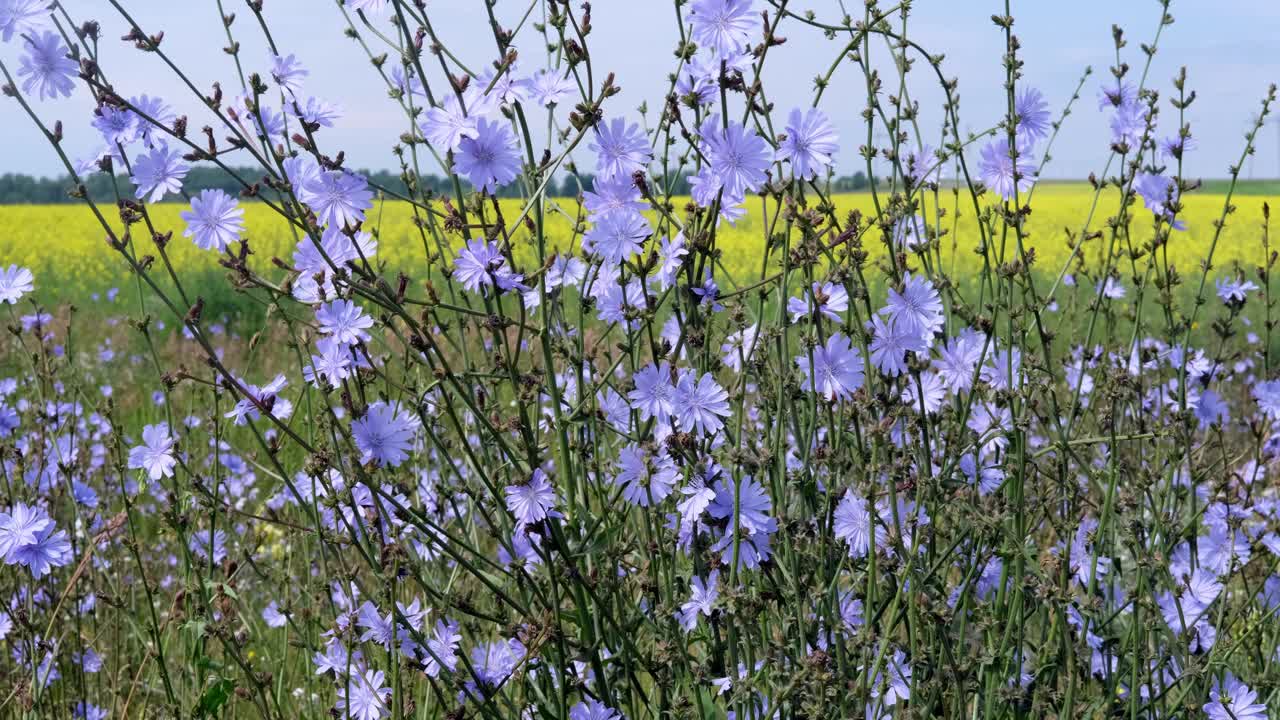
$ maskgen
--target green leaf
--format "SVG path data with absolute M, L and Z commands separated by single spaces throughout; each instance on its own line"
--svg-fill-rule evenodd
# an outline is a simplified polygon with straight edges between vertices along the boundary
M 221 707 L 226 704 L 235 688 L 235 684 L 233 680 L 225 678 L 215 680 L 211 686 L 206 689 L 193 711 L 193 717 L 198 718 L 214 717 Z

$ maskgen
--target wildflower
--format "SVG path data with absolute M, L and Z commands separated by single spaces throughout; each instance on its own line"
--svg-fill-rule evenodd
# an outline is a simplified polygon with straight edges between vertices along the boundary
M 862 359 L 852 345 L 852 340 L 842 333 L 837 333 L 830 336 L 825 344 L 813 347 L 811 351 L 812 360 L 808 354 L 797 356 L 794 360 L 806 377 L 802 389 L 821 393 L 828 401 L 847 400 L 862 386 L 864 372 Z
M 757 323 L 726 336 L 725 342 L 721 344 L 722 362 L 725 366 L 737 372 L 742 372 L 743 363 L 751 359 L 758 344 L 759 336 L 759 327 Z
M 883 704 L 887 706 L 894 706 L 901 700 L 909 700 L 912 674 L 912 669 L 906 661 L 904 651 L 897 649 L 887 663 L 888 676 L 887 685 L 883 690 L 882 696 L 878 681 L 872 691 L 873 696 L 879 696 Z
M 906 357 L 907 352 L 923 352 L 928 349 L 924 338 L 913 328 L 904 328 L 895 323 L 885 321 L 882 315 L 876 314 L 870 324 L 874 336 L 869 347 L 872 364 L 884 374 L 893 378 L 907 370 Z
M 292 412 L 293 406 L 289 401 L 279 397 L 278 393 L 287 386 L 287 378 L 282 374 L 278 374 L 270 383 L 261 387 L 246 384 L 245 389 L 247 396 L 239 400 L 230 412 L 225 413 L 225 417 L 232 418 L 237 426 L 246 425 L 249 420 L 256 420 L 260 418 L 260 409 L 266 409 L 270 415 L 278 420 L 286 419 Z
M 652 157 L 649 144 L 642 130 L 634 123 L 628 125 L 623 118 L 615 118 L 611 121 L 598 123 L 595 128 L 595 139 L 588 147 L 597 154 L 597 176 L 606 180 L 621 180 L 630 178 L 636 171 L 645 171 Z
M 356 446 L 362 452 L 361 462 L 374 462 L 381 466 L 397 467 L 407 459 L 421 425 L 420 418 L 396 402 L 379 401 L 370 405 L 365 415 L 352 423 L 352 431 Z
M 654 276 L 659 286 L 663 289 L 667 289 L 674 285 L 685 260 L 689 253 L 683 233 L 679 233 L 672 239 L 663 238 L 660 243 L 660 255 L 661 261 L 657 271 Z
M 205 189 L 191 200 L 191 210 L 181 212 L 181 217 L 188 224 L 183 237 L 192 237 L 196 246 L 205 250 L 225 251 L 229 244 L 237 240 L 244 229 L 243 220 L 244 210 L 238 207 L 236 200 L 220 189 Z
M 391 6 L 392 0 L 346 0 L 346 4 L 353 10 L 360 11 L 377 15 L 383 15 Z
M 843 285 L 831 282 L 813 283 L 810 295 L 812 306 L 803 298 L 793 297 L 788 299 L 787 309 L 794 323 L 802 317 L 824 315 L 832 321 L 838 323 L 842 321 L 841 314 L 847 310 L 849 297 Z
M 546 108 L 558 104 L 566 98 L 572 90 L 573 84 L 563 73 L 552 70 L 543 70 L 534 74 L 530 82 L 529 93 L 532 100 Z
M 694 41 L 715 51 L 719 56 L 729 56 L 750 44 L 759 31 L 759 15 L 754 10 L 752 0 L 694 0 L 689 15 Z
M 96 706 L 84 700 L 80 700 L 76 704 L 73 710 L 73 716 L 79 720 L 107 720 L 110 716 L 110 710 Z
M 419 126 L 428 143 L 442 150 L 455 152 L 463 139 L 478 137 L 477 121 L 478 117 L 474 114 L 470 115 L 463 109 L 456 95 L 448 95 L 441 105 L 428 108 Z M 415 78 L 414 80 L 420 88 L 421 83 Z M 478 109 L 471 106 L 473 113 Z
M 1191 136 L 1189 132 L 1185 132 L 1173 137 L 1166 138 L 1161 142 L 1160 147 L 1161 153 L 1166 157 L 1175 160 L 1181 160 L 1185 152 L 1196 149 L 1198 145 L 1195 139 Z
M 49 25 L 49 18 L 53 3 L 49 0 L 0 0 L 0 40 L 10 42 L 15 34 L 19 36 L 32 33 Z
M 316 317 L 321 333 L 332 336 L 335 341 L 344 345 L 352 345 L 363 342 L 367 342 L 372 338 L 366 331 L 374 325 L 373 317 L 365 315 L 361 307 L 348 300 L 336 300 L 317 308 Z
M 717 301 L 720 293 L 718 284 L 715 281 L 710 267 L 707 267 L 704 279 L 701 285 L 694 286 L 690 285 L 689 290 L 694 296 L 699 298 L 699 303 L 702 307 L 709 308 L 711 312 L 716 313 L 723 311 L 724 307 Z
M 837 506 L 833 518 L 833 528 L 835 537 L 847 542 L 850 558 L 859 559 L 866 556 L 870 550 L 874 537 L 878 542 L 878 534 L 875 530 L 869 502 L 850 488 Z
M 496 244 L 479 239 L 474 239 L 467 242 L 466 246 L 458 252 L 454 262 L 453 276 L 461 281 L 466 290 L 475 292 L 482 286 L 494 286 L 495 280 L 500 290 L 513 289 L 519 282 L 520 276 L 514 274 L 506 264 L 506 260 Z
M 1261 412 L 1267 417 L 1272 420 L 1280 419 L 1280 380 L 1257 382 L 1251 392 Z
M 395 639 L 395 632 L 392 614 L 381 615 L 376 605 L 366 600 L 359 608 L 356 622 L 358 626 L 364 630 L 359 637 L 361 642 L 374 642 L 388 649 Z
M 1133 85 L 1128 83 L 1122 83 L 1118 79 L 1114 87 L 1103 86 L 1099 88 L 1098 97 L 1098 110 L 1123 108 L 1134 105 L 1137 100 L 1137 94 Z
M 653 232 L 647 219 L 635 212 L 615 212 L 608 213 L 602 218 L 584 235 L 582 243 L 584 251 L 596 254 L 611 266 L 616 266 L 643 250 L 643 241 Z
M 172 477 L 177 462 L 173 455 L 175 441 L 170 434 L 169 428 L 164 424 L 145 425 L 142 435 L 144 444 L 131 448 L 128 461 L 130 469 L 145 469 L 152 481 L 167 477 Z
M 814 107 L 803 113 L 798 108 L 791 111 L 785 131 L 786 137 L 779 143 L 778 158 L 790 161 L 796 178 L 808 179 L 817 177 L 819 170 L 830 167 L 832 163 L 832 156 L 839 148 L 835 131 L 826 115 Z
M 681 609 L 675 614 L 682 628 L 687 632 L 691 631 L 696 627 L 699 614 L 710 617 L 719 598 L 718 582 L 719 576 L 719 570 L 713 570 L 705 581 L 701 577 L 694 576 L 691 580 L 691 592 L 690 599 L 681 605 Z
M 1251 281 L 1243 278 L 1218 278 L 1215 283 L 1217 290 L 1217 296 L 1228 306 L 1245 304 L 1248 293 L 1258 289 L 1257 285 Z
M 34 93 L 41 99 L 56 99 L 59 95 L 69 98 L 74 88 L 74 80 L 79 69 L 78 64 L 69 57 L 70 51 L 57 34 L 52 32 L 44 32 L 25 39 L 25 52 L 22 57 L 17 72 L 18 76 L 29 76 L 23 81 L 22 90 L 29 94 Z
M 271 59 L 272 64 L 271 75 L 276 84 L 282 89 L 292 94 L 301 92 L 304 79 L 310 74 L 297 59 L 293 53 L 287 56 L 273 55 Z
M 1215 681 L 1209 695 L 1209 702 L 1203 706 L 1203 710 L 1210 720 L 1267 720 L 1267 706 L 1259 702 L 1257 693 L 1234 676 L 1231 672 L 1227 671 L 1222 682 Z
M 520 160 L 516 140 L 510 128 L 503 124 L 482 118 L 477 121 L 475 136 L 462 138 L 459 142 L 455 160 L 458 172 L 466 176 L 469 182 L 479 191 L 495 192 L 515 179 L 519 173 Z
M 979 176 L 983 183 L 1006 200 L 1012 199 L 1016 192 L 1026 192 L 1036 183 L 1035 166 L 1029 157 L 1030 147 L 1019 147 L 1016 167 L 1010 155 L 1010 147 L 1007 138 L 992 141 L 982 148 L 979 169 Z
M 894 224 L 893 231 L 894 244 L 912 251 L 920 251 L 928 241 L 928 228 L 923 218 L 917 214 L 902 218 Z
M 554 489 L 549 481 L 546 473 L 540 469 L 535 469 L 531 478 L 527 484 L 507 486 L 504 490 L 507 508 L 515 516 L 519 526 L 531 525 L 547 518 L 560 516 L 554 509 L 556 498 Z
M 652 457 L 641 448 L 633 444 L 622 448 L 619 455 L 619 471 L 615 478 L 615 483 L 622 486 L 624 499 L 634 505 L 645 507 L 659 503 L 672 493 L 675 482 L 680 478 L 680 473 L 674 462 L 664 450 Z
M 740 198 L 747 192 L 755 192 L 767 181 L 766 171 L 774 156 L 767 142 L 754 131 L 734 122 L 722 130 L 718 130 L 703 138 L 707 145 L 706 154 L 710 162 L 710 170 L 727 197 Z
M 569 720 L 624 720 L 621 714 L 609 707 L 599 700 L 589 699 L 577 704 L 570 709 Z
M 1020 376 L 1021 364 L 1021 352 L 1016 347 L 1009 350 L 996 350 L 992 355 L 988 364 L 984 365 L 981 371 L 981 379 L 998 390 L 1008 390 Z
M 10 265 L 7 269 L 0 267 L 0 301 L 14 306 L 23 295 L 34 291 L 34 275 L 29 269 L 15 265 Z
M 583 204 L 588 213 L 588 219 L 597 223 L 601 217 L 614 212 L 619 212 L 628 214 L 644 212 L 650 206 L 643 200 L 639 189 L 633 181 L 632 176 L 620 174 L 611 178 L 596 177 L 593 181 L 592 188 L 584 193 Z
M 274 628 L 278 628 L 286 626 L 288 621 L 288 616 L 284 613 L 280 611 L 277 600 L 272 600 L 267 607 L 263 609 L 261 616 L 268 627 Z
M 699 379 L 692 371 L 680 377 L 673 400 L 674 414 L 681 427 L 687 431 L 696 433 L 705 431 L 711 434 L 717 433 L 723 425 L 721 418 L 729 415 L 728 393 L 716 382 L 710 373 L 704 373 Z
M 772 508 L 772 500 L 761 483 L 749 476 L 745 476 L 738 480 L 722 476 L 715 486 L 715 498 L 706 510 L 712 517 L 723 520 L 727 519 L 751 534 L 773 532 L 776 528 L 776 522 L 768 515 Z
M 718 79 L 720 72 L 720 61 L 703 53 L 699 53 L 685 63 L 678 75 L 675 88 L 677 97 L 683 102 L 695 107 L 705 105 L 714 101 L 718 91 Z
M 320 173 L 305 184 L 301 200 L 314 211 L 320 223 L 338 228 L 345 226 L 353 227 L 364 221 L 366 211 L 372 207 L 372 192 L 368 188 L 367 181 L 361 176 L 347 172 L 335 170 Z
M 927 414 L 935 414 L 940 410 L 946 395 L 946 385 L 936 372 L 927 371 L 919 374 L 918 380 L 908 382 L 901 395 L 901 400 L 913 410 L 918 411 L 923 410 Z
M 888 316 L 895 329 L 905 333 L 916 333 L 928 347 L 932 345 L 934 334 L 942 328 L 945 322 L 942 303 L 938 292 L 928 280 L 918 275 L 914 276 L 907 272 L 903 280 L 903 288 L 901 292 L 892 288 L 888 289 L 888 302 L 884 311 Z
M 595 297 L 597 306 L 597 316 L 603 323 L 619 323 L 632 330 L 640 325 L 640 320 L 634 316 L 634 312 L 646 307 L 646 298 L 640 279 L 634 278 L 628 282 L 620 283 L 615 280 L 605 280 L 596 285 Z
M 337 120 L 341 118 L 343 113 L 341 107 L 316 97 L 309 97 L 306 101 L 301 103 L 295 102 L 286 108 L 296 117 L 307 123 L 323 127 L 334 127 Z
M 10 562 L 10 555 L 17 548 L 36 543 L 40 533 L 54 524 L 46 511 L 38 506 L 29 506 L 19 501 L 9 512 L 0 512 L 0 561 Z
M 651 364 L 636 373 L 634 377 L 635 388 L 628 395 L 634 409 L 639 410 L 642 421 L 656 418 L 659 423 L 666 423 L 674 411 L 676 390 L 671 380 L 671 370 L 668 362 L 663 362 L 656 366 Z
M 531 83 L 529 79 L 520 77 L 516 64 L 512 63 L 499 75 L 497 69 L 489 68 L 476 79 L 476 85 L 488 97 L 504 105 L 510 106 L 519 103 L 528 102 Z
M 167 194 L 181 192 L 182 180 L 189 170 L 188 166 L 181 162 L 181 152 L 175 149 L 171 153 L 166 144 L 161 144 L 147 152 L 139 156 L 133 166 L 132 182 L 136 185 L 136 198 L 141 199 L 148 198 L 151 203 L 159 202 Z
M 1024 88 L 1017 96 L 1015 100 L 1015 112 L 1017 116 L 1017 135 L 1019 139 L 1034 141 L 1047 137 L 1051 128 L 1051 116 L 1048 106 L 1039 90 L 1034 88 Z
M 196 556 L 205 560 L 210 560 L 216 564 L 220 564 L 225 558 L 227 553 L 226 546 L 227 534 L 222 530 L 210 531 L 197 530 L 191 536 L 189 544 L 190 549 Z
M 317 341 L 316 347 L 320 355 L 311 355 L 311 363 L 303 368 L 304 380 L 313 385 L 320 386 L 322 376 L 326 381 L 327 387 L 336 388 L 346 379 L 351 376 L 355 363 L 353 359 L 353 351 L 351 347 L 338 342 L 331 337 L 325 337 Z
M 1113 276 L 1109 276 L 1097 284 L 1094 291 L 1099 293 L 1104 297 L 1110 299 L 1120 299 L 1124 298 L 1126 294 L 1126 290 L 1123 284 Z
M 1170 223 L 1174 230 L 1185 230 L 1186 224 L 1177 218 L 1174 208 L 1179 199 L 1179 189 L 1174 178 L 1150 173 L 1141 173 L 1133 180 L 1133 190 L 1144 200 L 1144 206 L 1157 216 Z
M 385 673 L 369 668 L 362 670 L 357 668 L 344 681 L 338 692 L 337 710 L 342 711 L 341 716 L 353 720 L 381 720 L 391 715 L 389 700 L 393 689 L 384 686 Z
M 120 156 L 117 154 L 120 146 L 126 146 L 138 138 L 140 120 L 132 111 L 105 104 L 97 108 L 92 125 L 100 132 L 108 146 L 98 157 L 111 157 L 118 161 Z
M 1202 568 L 1196 568 L 1189 578 L 1181 598 L 1184 611 L 1188 616 L 1199 618 L 1222 592 L 1223 586 L 1214 573 Z
M 8 551 L 6 563 L 25 565 L 36 580 L 51 572 L 52 567 L 59 567 L 68 564 L 72 558 L 71 546 L 66 531 L 55 530 L 54 525 L 50 523 L 43 528 L 35 532 L 33 542 L 17 545 Z
M 1147 133 L 1148 116 L 1150 112 L 1147 105 L 1133 102 L 1118 107 L 1110 122 L 1113 144 L 1125 146 L 1131 150 L 1136 150 L 1144 144 Z
M 452 621 L 448 622 L 437 620 L 432 635 L 427 641 L 425 649 L 426 657 L 423 662 L 423 671 L 430 677 L 437 678 L 442 668 L 453 672 L 457 663 L 457 650 L 461 641 L 458 623 Z
M 525 657 L 527 650 L 519 640 L 514 638 L 510 640 L 499 640 L 473 648 L 471 655 L 471 666 L 479 681 L 488 688 L 497 688 L 508 678 Z

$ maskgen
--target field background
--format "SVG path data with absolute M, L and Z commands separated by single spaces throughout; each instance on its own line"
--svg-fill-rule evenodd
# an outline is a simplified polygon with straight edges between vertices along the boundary
M 122 260 L 106 245 L 105 236 L 91 212 L 82 205 L 0 205 L 0 264 L 30 267 L 37 279 L 37 297 L 48 306 L 71 302 L 90 309 L 109 288 L 128 289 L 132 281 Z M 1056 276 L 1070 252 L 1067 234 L 1078 235 L 1094 202 L 1094 191 L 1086 184 L 1044 182 L 1035 189 L 1029 221 L 1030 245 L 1036 249 L 1041 274 Z M 1233 203 L 1236 207 L 1216 248 L 1213 278 L 1233 270 L 1238 263 L 1251 278 L 1264 258 L 1262 204 L 1280 201 L 1280 182 L 1242 182 Z M 190 291 L 205 296 L 214 312 L 228 312 L 242 305 L 223 279 L 217 253 L 200 250 L 182 235 L 185 225 L 179 214 L 188 207 L 180 202 L 148 206 L 158 231 L 174 231 L 169 253 Z M 1169 260 L 1193 287 L 1214 235 L 1213 224 L 1223 210 L 1225 183 L 1211 181 L 1184 199 L 1187 232 L 1174 233 L 1168 250 Z M 422 241 L 406 202 L 378 201 L 366 227 L 378 235 L 378 258 L 389 271 L 420 277 L 424 269 Z M 721 281 L 724 292 L 760 279 L 764 229 L 760 201 L 753 198 L 747 205 L 748 215 L 733 226 L 723 226 L 718 242 L 731 281 Z M 944 268 L 960 284 L 980 267 L 981 257 L 974 252 L 978 237 L 971 201 L 966 194 L 957 199 L 947 188 L 939 194 L 946 213 L 941 225 L 950 232 L 941 245 Z M 258 202 L 245 202 L 246 234 L 256 255 L 250 263 L 270 278 L 284 274 L 269 264 L 273 255 L 289 262 L 297 239 L 272 209 Z M 550 213 L 551 244 L 562 250 L 569 249 L 574 201 L 562 198 L 549 201 L 561 211 Z M 1102 193 L 1088 227 L 1092 231 L 1105 229 L 1107 220 L 1119 210 L 1116 190 L 1109 188 Z M 833 196 L 840 214 L 855 209 L 874 213 L 871 193 L 853 193 Z M 1150 238 L 1149 215 L 1138 202 L 1132 210 L 1134 241 L 1139 244 Z M 517 238 L 516 258 L 532 266 L 533 249 L 524 234 Z M 1095 239 L 1083 252 L 1087 265 L 1096 265 L 1106 245 Z M 884 245 L 874 236 L 865 245 L 875 259 L 884 256 Z M 503 207 L 510 223 L 519 212 L 519 200 L 506 200 Z M 140 248 L 140 255 L 153 251 L 148 240 Z

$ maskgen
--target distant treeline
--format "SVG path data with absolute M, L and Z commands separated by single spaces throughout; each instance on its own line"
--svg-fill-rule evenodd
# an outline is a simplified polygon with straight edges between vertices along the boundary
M 0 204 L 50 204 L 80 202 L 68 194 L 73 182 L 68 175 L 58 178 L 37 178 L 30 175 L 7 173 L 0 176 Z M 194 167 L 187 173 L 183 186 L 189 196 L 205 189 L 221 189 L 232 195 L 239 195 L 244 185 L 222 168 Z M 96 202 L 114 202 L 117 191 L 123 196 L 132 197 L 134 188 L 127 175 L 121 174 L 114 179 L 104 173 L 96 173 L 86 178 L 86 187 L 91 198 Z M 593 175 L 565 173 L 560 179 L 549 184 L 548 195 L 559 197 L 575 197 L 581 188 L 590 189 Z M 360 171 L 374 185 L 395 194 L 406 195 L 406 186 L 399 174 L 381 170 L 372 172 Z M 865 174 L 858 172 L 853 175 L 837 177 L 832 183 L 836 192 L 851 192 L 865 189 L 869 186 Z M 427 174 L 420 183 L 438 194 L 453 194 L 454 188 L 451 179 Z M 251 168 L 233 168 L 236 174 L 250 183 L 260 181 L 263 174 Z M 683 176 L 673 179 L 671 191 L 676 195 L 686 195 L 690 192 L 687 179 Z M 520 189 L 516 183 L 501 189 L 499 196 L 519 197 Z M 269 197 L 275 193 L 264 186 L 260 192 Z M 169 200 L 183 200 L 177 196 L 170 196 Z

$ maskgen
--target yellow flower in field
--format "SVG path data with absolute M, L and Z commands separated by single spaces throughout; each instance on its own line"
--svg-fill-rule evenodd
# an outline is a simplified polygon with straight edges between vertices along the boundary
M 102 241 L 105 234 L 93 214 L 80 204 L 0 206 L 0 262 L 28 267 L 36 275 L 38 296 L 45 302 L 87 301 L 89 297 L 130 281 L 125 263 Z M 1067 237 L 1105 229 L 1105 218 L 1114 212 L 1115 197 L 1103 194 L 1087 229 L 1084 224 L 1093 200 L 1093 191 L 1083 184 L 1044 184 L 1035 191 L 1026 226 L 1026 248 L 1035 250 L 1039 271 L 1055 276 L 1072 256 Z M 378 261 L 391 273 L 402 271 L 412 275 L 423 270 L 426 248 L 436 255 L 441 251 L 431 233 L 417 226 L 421 213 L 405 202 L 381 201 L 370 212 L 366 228 L 378 241 Z M 958 202 L 945 190 L 937 198 L 926 194 L 918 212 L 933 229 L 943 231 L 937 252 L 938 269 L 961 281 L 981 271 L 984 259 L 974 251 L 981 241 L 972 208 Z M 720 284 L 727 290 L 750 284 L 778 270 L 781 250 L 774 250 L 763 268 L 766 226 L 776 209 L 770 207 L 766 219 L 758 203 L 751 203 L 746 216 L 733 225 L 723 224 L 717 229 L 716 244 L 727 279 Z M 1157 259 L 1186 273 L 1196 271 L 1209 250 L 1213 231 L 1212 220 L 1222 212 L 1223 196 L 1189 193 L 1182 201 L 1188 230 L 1172 233 Z M 149 205 L 149 214 L 158 231 L 175 233 L 166 250 L 183 282 L 225 285 L 216 254 L 202 251 L 182 236 L 184 203 Z M 290 260 L 299 239 L 291 225 L 264 203 L 245 203 L 244 230 L 264 274 L 275 279 L 282 272 L 268 263 L 272 256 Z M 1253 218 L 1260 218 L 1264 196 L 1240 196 L 1233 199 L 1239 221 L 1226 225 L 1212 259 L 1215 267 L 1256 266 L 1262 263 L 1262 248 Z M 573 234 L 574 201 L 562 198 L 547 203 L 559 209 L 545 214 L 548 252 L 579 252 L 580 238 Z M 833 195 L 836 216 L 840 218 L 855 210 L 873 218 L 875 205 L 869 193 Z M 1139 250 L 1151 240 L 1148 219 L 1140 216 L 1130 224 L 1130 237 L 1117 237 L 1115 251 Z M 527 270 L 537 264 L 537 249 L 528 231 L 521 228 L 513 239 L 516 262 Z M 1078 251 L 1087 266 L 1096 267 L 1112 243 L 1109 234 L 1087 241 Z M 886 256 L 879 228 L 864 235 L 863 246 L 873 263 Z M 523 200 L 506 198 L 499 203 L 508 222 L 522 214 Z M 138 255 L 155 254 L 150 242 L 138 235 L 132 248 Z M 451 234 L 445 260 L 466 239 Z M 993 256 L 1000 252 L 1000 237 L 994 238 L 989 249 Z M 1013 258 L 1012 245 L 1005 248 L 1005 260 Z

